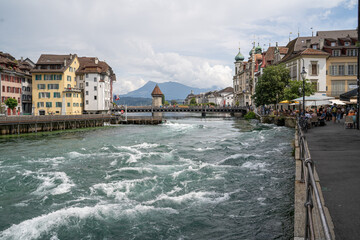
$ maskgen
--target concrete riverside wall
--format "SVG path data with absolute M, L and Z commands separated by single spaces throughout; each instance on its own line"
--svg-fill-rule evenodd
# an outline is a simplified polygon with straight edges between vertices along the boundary
M 304 240 L 305 234 L 305 226 L 306 210 L 305 206 L 306 198 L 306 186 L 305 182 L 301 180 L 302 159 L 301 161 L 300 156 L 300 148 L 298 140 L 298 135 L 296 130 L 295 133 L 295 139 L 294 143 L 295 151 L 295 180 L 294 187 L 295 185 L 294 194 L 294 240 Z M 325 239 L 318 209 L 314 195 L 313 194 L 314 207 L 312 211 L 313 213 L 314 228 L 315 234 L 315 239 Z M 335 239 L 334 228 L 332 220 L 329 212 L 327 207 L 323 206 L 323 207 L 333 240 Z M 321 201 L 325 206 L 323 195 L 321 190 L 320 181 L 315 168 L 314 170 L 314 175 L 318 191 L 320 196 Z

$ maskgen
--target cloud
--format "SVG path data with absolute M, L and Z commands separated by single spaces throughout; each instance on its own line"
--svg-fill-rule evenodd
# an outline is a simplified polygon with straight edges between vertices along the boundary
M 121 93 L 136 89 L 149 80 L 162 82 L 171 80 L 196 87 L 213 86 L 225 87 L 232 85 L 233 61 L 240 43 L 242 53 L 247 57 L 253 42 L 260 42 L 261 46 L 273 44 L 287 45 L 290 31 L 294 33 L 289 37 L 294 38 L 299 28 L 300 36 L 311 35 L 311 26 L 316 30 L 347 29 L 356 27 L 354 8 L 357 2 L 353 0 L 293 0 L 289 1 L 277 0 L 260 0 L 255 2 L 248 0 L 226 0 L 222 1 L 212 0 L 138 0 L 134 1 L 124 0 L 77 0 L 50 1 L 46 0 L 28 1 L 24 0 L 12 1 L 0 0 L 1 5 L 0 12 L 0 31 L 7 36 L 0 38 L 1 50 L 12 54 L 16 57 L 29 57 L 36 62 L 41 53 L 76 53 L 80 56 L 96 56 L 110 64 L 117 75 L 115 90 Z

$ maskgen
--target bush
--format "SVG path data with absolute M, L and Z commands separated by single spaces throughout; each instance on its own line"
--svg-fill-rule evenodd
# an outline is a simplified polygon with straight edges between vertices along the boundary
M 246 120 L 255 119 L 257 118 L 255 113 L 252 111 L 250 111 L 244 116 Z

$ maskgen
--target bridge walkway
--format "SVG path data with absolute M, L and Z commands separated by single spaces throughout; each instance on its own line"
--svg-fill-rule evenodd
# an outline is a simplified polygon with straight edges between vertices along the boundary
M 311 129 L 306 133 L 306 137 L 311 155 L 316 167 L 323 193 L 326 207 L 328 208 L 334 224 L 334 228 L 336 239 L 357 240 L 360 235 L 360 131 L 353 129 L 344 129 L 344 122 L 338 123 L 327 122 L 327 125 L 323 127 L 316 127 Z

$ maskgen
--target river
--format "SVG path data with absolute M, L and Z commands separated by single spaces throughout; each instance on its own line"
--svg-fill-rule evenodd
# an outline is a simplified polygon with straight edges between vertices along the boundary
M 294 163 L 291 144 L 294 134 L 294 129 L 229 118 L 194 118 L 168 119 L 165 124 L 154 126 L 122 125 L 75 132 L 62 132 L 45 135 L 35 135 L 13 138 L 0 138 L 0 239 L 180 239 L 291 239 L 293 231 Z

